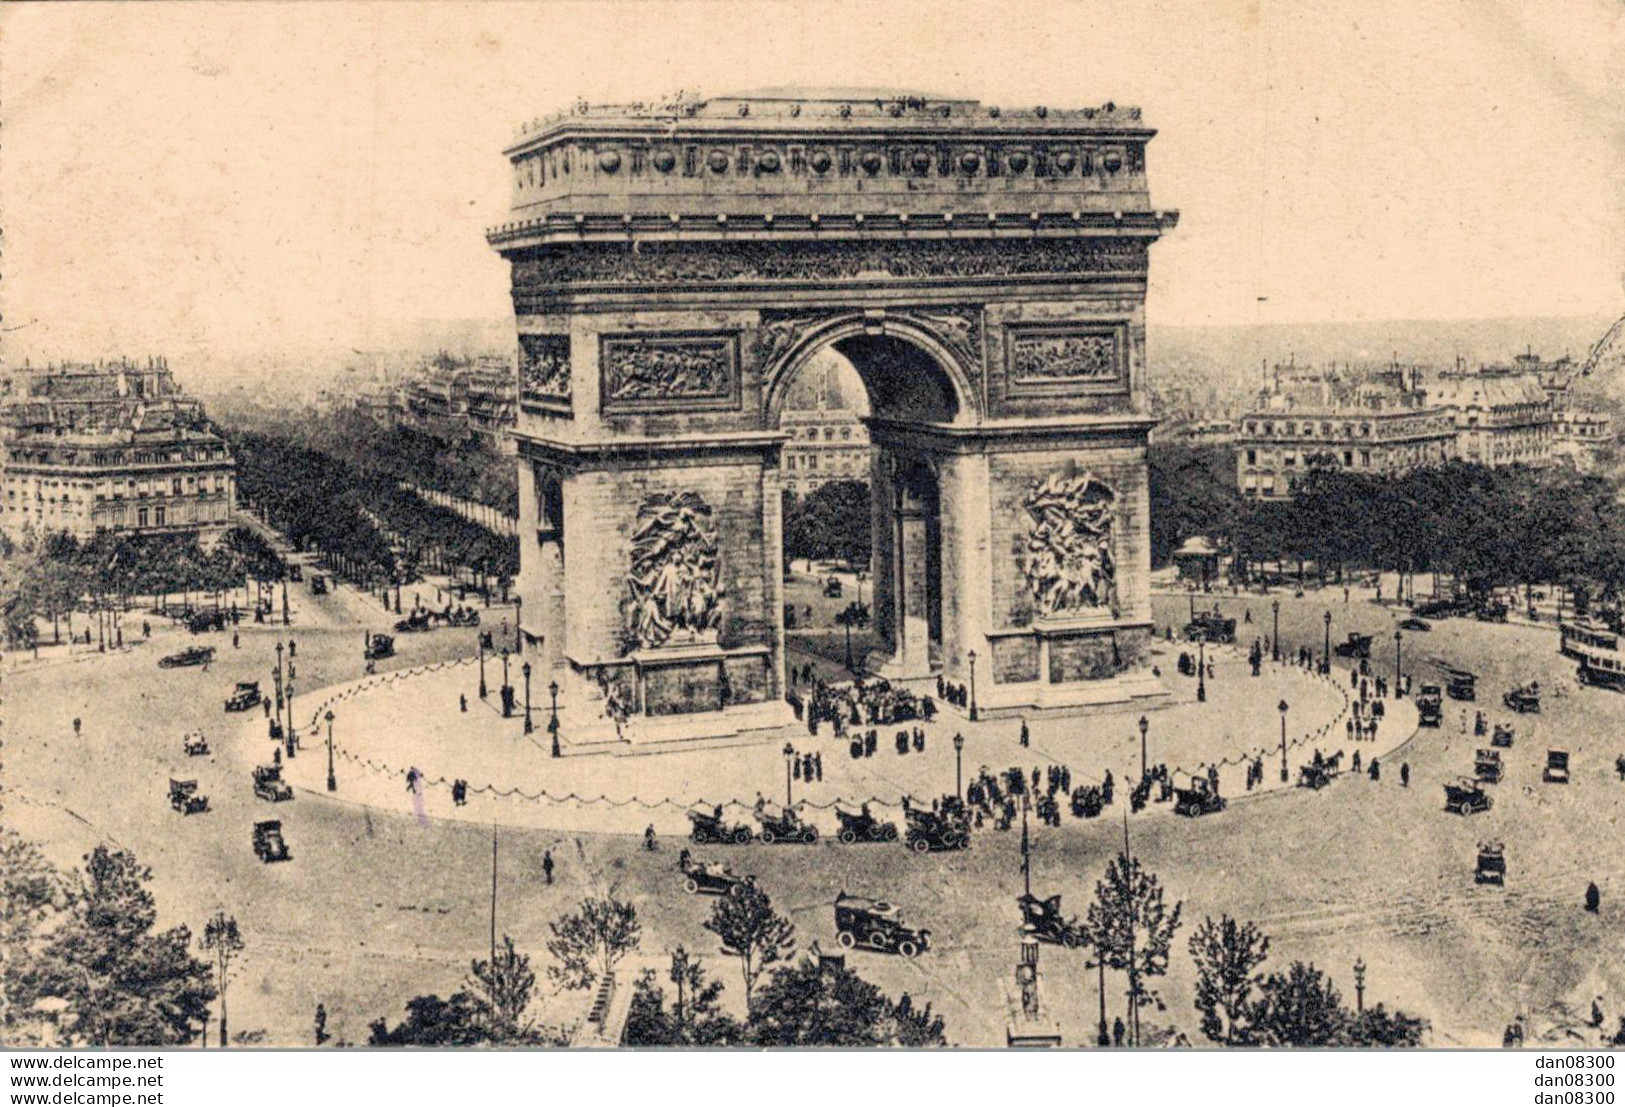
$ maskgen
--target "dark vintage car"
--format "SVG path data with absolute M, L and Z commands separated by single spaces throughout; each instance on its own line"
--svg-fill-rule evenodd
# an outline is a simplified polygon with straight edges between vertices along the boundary
M 1205 641 L 1209 643 L 1234 643 L 1236 639 L 1237 621 L 1233 618 L 1223 616 L 1215 612 L 1197 612 L 1182 630 L 1182 636 L 1188 641 Z
M 1540 688 L 1538 682 L 1532 682 L 1509 690 L 1503 696 L 1504 705 L 1517 713 L 1540 713 Z
M 1506 869 L 1503 844 L 1496 842 L 1481 842 L 1478 846 L 1477 858 L 1474 876 L 1475 882 L 1501 885 L 1505 883 Z
M 898 840 L 898 831 L 895 824 L 874 819 L 866 803 L 859 812 L 849 812 L 836 808 L 836 814 L 840 824 L 839 840 L 847 845 L 862 842 L 890 842 Z
M 1476 702 L 1476 676 L 1469 672 L 1458 670 L 1453 670 L 1448 673 L 1448 679 L 1446 689 L 1448 696 L 1452 699 L 1465 702 Z
M 678 868 L 684 879 L 684 887 L 689 894 L 724 895 L 737 896 L 753 878 L 734 875 L 730 869 L 720 863 L 698 861 L 685 848 L 679 855 Z
M 328 583 L 326 578 L 319 574 L 312 574 L 310 581 L 310 590 L 313 595 L 324 595 L 328 594 Z
M 370 661 L 391 657 L 395 654 L 394 639 L 388 635 L 375 633 L 369 636 L 364 647 L 364 659 Z
M 831 576 L 825 579 L 823 587 L 823 593 L 825 597 L 836 598 L 842 597 L 844 590 L 842 581 L 837 577 Z
M 282 835 L 282 825 L 279 819 L 255 822 L 253 829 L 253 846 L 256 856 L 264 863 L 285 861 L 291 859 L 291 853 Z
M 239 681 L 236 685 L 234 692 L 225 702 L 225 710 L 229 712 L 239 712 L 249 710 L 259 705 L 262 699 L 257 681 Z
M 188 733 L 183 739 L 183 750 L 187 756 L 208 756 L 211 751 L 207 740 L 202 731 Z
M 1438 728 L 1442 722 L 1442 713 L 1443 701 L 1440 686 L 1436 684 L 1423 684 L 1414 699 L 1418 712 L 1420 726 Z
M 753 840 L 754 834 L 750 828 L 742 824 L 729 824 L 723 820 L 721 807 L 709 812 L 692 810 L 686 813 L 691 822 L 691 839 L 697 843 L 724 843 L 747 844 Z
M 172 778 L 169 781 L 169 800 L 173 809 L 185 815 L 200 813 L 208 810 L 208 797 L 198 793 L 198 782 L 194 780 L 179 780 Z
M 1547 762 L 1542 775 L 1543 782 L 1552 783 L 1562 783 L 1566 784 L 1570 782 L 1570 760 L 1568 751 L 1560 749 L 1548 749 Z
M 761 828 L 758 835 L 763 844 L 786 843 L 815 843 L 819 837 L 817 827 L 803 820 L 793 807 L 775 809 L 765 807 L 755 814 Z
M 1506 622 L 1508 614 L 1508 608 L 1506 604 L 1498 601 L 1487 600 L 1475 606 L 1473 613 L 1475 618 L 1481 621 L 1492 622 Z
M 1492 799 L 1478 780 L 1464 777 L 1453 783 L 1446 783 L 1444 787 L 1446 799 L 1445 810 L 1464 816 L 1488 810 L 1492 807 Z
M 905 809 L 906 841 L 908 848 L 918 853 L 940 850 L 964 849 L 969 847 L 969 819 L 962 811 L 940 812 L 910 807 Z
M 1511 748 L 1514 741 L 1515 732 L 1513 727 L 1502 723 L 1496 723 L 1491 738 L 1491 746 L 1498 748 Z
M 1437 619 L 1463 615 L 1472 609 L 1472 605 L 1463 601 L 1454 599 L 1438 599 L 1418 605 L 1412 610 L 1415 616 L 1426 619 Z
M 1369 659 L 1373 640 L 1372 635 L 1349 632 L 1347 640 L 1334 646 L 1334 652 L 1340 657 L 1365 660 Z
M 1226 802 L 1209 784 L 1205 778 L 1193 777 L 1188 787 L 1175 789 L 1175 813 L 1192 818 L 1225 810 Z
M 1475 778 L 1484 783 L 1499 783 L 1503 776 L 1503 766 L 1499 751 L 1495 749 L 1480 748 L 1475 751 L 1474 772 Z
M 1041 941 L 1062 945 L 1071 949 L 1079 948 L 1087 942 L 1085 932 L 1075 918 L 1069 919 L 1062 914 L 1060 893 L 1044 899 L 1025 894 L 1017 898 L 1021 909 L 1024 926 L 1032 925 L 1034 936 Z
M 1413 632 L 1431 632 L 1431 624 L 1420 618 L 1413 616 L 1404 619 L 1399 622 L 1398 627 L 1403 630 Z
M 303 582 L 303 574 L 302 567 L 296 563 L 289 563 L 287 567 L 287 575 L 289 580 L 295 582 Z
M 838 942 L 844 949 L 866 948 L 882 952 L 894 952 L 911 958 L 930 948 L 930 930 L 909 927 L 904 921 L 899 910 L 889 903 L 865 897 L 849 895 L 843 891 L 837 896 L 834 906 Z
M 158 663 L 158 667 L 165 669 L 180 667 L 188 667 L 201 665 L 205 666 L 212 662 L 215 652 L 214 647 L 196 646 L 161 658 Z
M 261 766 L 253 767 L 252 773 L 254 794 L 258 798 L 273 802 L 283 802 L 293 799 L 293 790 L 282 778 L 280 765 Z
M 188 629 L 193 634 L 224 630 L 230 621 L 230 616 L 225 611 L 215 610 L 216 611 L 199 612 L 192 614 L 188 620 Z

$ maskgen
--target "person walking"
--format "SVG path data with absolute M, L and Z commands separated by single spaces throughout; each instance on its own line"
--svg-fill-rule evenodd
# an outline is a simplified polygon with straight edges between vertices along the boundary
M 467 713 L 468 709 L 466 694 L 460 694 L 459 699 L 461 713 Z
M 1590 913 L 1598 914 L 1600 906 L 1600 890 L 1594 882 L 1588 882 L 1585 897 L 1585 910 Z
M 544 856 L 542 860 L 542 867 L 546 886 L 552 886 L 554 877 L 554 862 L 550 850 L 544 850 Z
M 1378 760 L 1374 757 L 1369 764 L 1368 776 L 1372 782 L 1378 782 L 1380 779 L 1380 768 Z
M 1120 1016 L 1114 1019 L 1112 1031 L 1112 1039 L 1114 1048 L 1123 1048 L 1126 1030 L 1126 1028 Z
M 80 717 L 75 717 L 72 722 L 73 730 L 76 737 L 80 736 L 82 727 L 82 723 Z
M 1408 788 L 1410 773 L 1408 762 L 1402 764 L 1400 772 L 1400 776 L 1402 787 Z
M 233 637 L 233 648 L 236 649 L 240 648 L 240 640 L 239 633 L 234 630 Z
M 1027 749 L 1030 745 L 1030 733 L 1028 725 L 1024 718 L 1021 723 L 1020 732 L 1020 746 Z

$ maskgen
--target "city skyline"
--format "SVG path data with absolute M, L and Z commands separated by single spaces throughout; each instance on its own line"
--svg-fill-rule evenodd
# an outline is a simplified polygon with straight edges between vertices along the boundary
M 1607 32 L 1619 19 L 1598 3 L 1552 17 L 1534 7 L 1413 12 L 1339 5 L 1312 14 L 1238 2 L 1146 14 L 1101 4 L 992 19 L 989 8 L 959 4 L 924 22 L 908 4 L 842 20 L 839 7 L 774 10 L 781 36 L 747 41 L 749 4 L 645 7 L 586 6 L 414 5 L 410 19 L 383 7 L 221 9 L 205 21 L 165 5 L 95 11 L 12 8 L 5 23 L 8 84 L 4 282 L 5 356 L 100 356 L 134 348 L 236 354 L 346 345 L 368 348 L 402 319 L 498 318 L 506 308 L 503 268 L 482 237 L 501 218 L 507 172 L 500 152 L 520 122 L 574 102 L 654 100 L 682 88 L 708 96 L 768 85 L 912 87 L 1009 106 L 1135 103 L 1159 135 L 1152 148 L 1156 206 L 1181 210 L 1181 225 L 1159 245 L 1147 308 L 1153 324 L 1181 326 L 1618 314 L 1621 139 L 1613 131 Z M 604 64 L 610 53 L 641 59 L 632 71 Z M 1143 43 L 1096 55 L 1092 42 Z

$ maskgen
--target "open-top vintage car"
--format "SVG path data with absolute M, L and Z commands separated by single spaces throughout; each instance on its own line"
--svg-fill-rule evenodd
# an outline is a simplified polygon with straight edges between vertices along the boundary
M 905 923 L 899 910 L 890 903 L 861 896 L 852 896 L 843 891 L 837 896 L 834 906 L 838 943 L 845 949 L 864 947 L 883 952 L 895 952 L 907 957 L 912 957 L 930 948 L 930 930 L 911 928 Z
M 755 814 L 761 828 L 758 835 L 763 844 L 773 844 L 777 842 L 812 843 L 818 841 L 817 827 L 802 819 L 795 809 L 790 807 L 777 808 L 765 807 Z
M 290 860 L 291 854 L 282 834 L 282 825 L 279 819 L 255 822 L 253 829 L 253 847 L 257 857 L 264 863 L 269 863 Z
M 364 659 L 370 661 L 377 660 L 393 656 L 395 652 L 393 637 L 379 633 L 368 636 L 364 650 Z
M 1513 744 L 1515 731 L 1512 726 L 1501 723 L 1495 723 L 1491 739 L 1491 746 L 1498 748 L 1510 748 Z
M 1332 782 L 1333 774 L 1329 767 L 1323 763 L 1311 763 L 1300 766 L 1297 786 L 1317 791 L 1327 786 Z
M 1492 798 L 1485 790 L 1481 782 L 1471 778 L 1463 777 L 1454 783 L 1445 783 L 1444 788 L 1446 797 L 1445 810 L 1464 816 L 1488 810 L 1492 807 Z
M 292 787 L 282 780 L 281 765 L 264 765 L 254 767 L 252 771 L 254 793 L 256 797 L 273 802 L 281 802 L 293 799 Z
M 261 694 L 257 681 L 238 681 L 233 693 L 225 702 L 225 710 L 229 712 L 237 712 L 250 710 L 261 702 Z
M 1202 777 L 1193 777 L 1186 788 L 1176 788 L 1174 809 L 1177 814 L 1188 817 L 1195 817 L 1224 810 L 1227 802 L 1210 785 L 1207 779 Z
M 1346 640 L 1333 648 L 1338 657 L 1360 659 L 1369 659 L 1373 640 L 1373 635 L 1350 632 Z
M 1062 914 L 1060 893 L 1044 899 L 1025 894 L 1017 898 L 1025 925 L 1031 925 L 1038 940 L 1062 945 L 1075 950 L 1085 944 L 1086 934 L 1075 918 L 1069 919 Z
M 865 803 L 859 812 L 848 812 L 836 807 L 836 814 L 840 824 L 839 841 L 848 844 L 863 842 L 891 842 L 899 838 L 896 824 L 876 820 Z
M 198 784 L 196 780 L 179 780 L 172 778 L 169 781 L 169 800 L 173 809 L 185 815 L 200 813 L 208 810 L 208 798 L 198 793 Z
M 165 669 L 180 667 L 188 667 L 208 664 L 213 660 L 215 652 L 214 647 L 200 646 L 195 646 L 171 655 L 163 656 L 158 663 L 158 667 Z
M 1212 644 L 1223 643 L 1235 643 L 1237 623 L 1235 618 L 1223 616 L 1216 612 L 1195 612 L 1191 621 L 1182 628 L 1182 637 L 1189 641 L 1205 641 Z
M 1538 680 L 1509 690 L 1503 696 L 1503 703 L 1513 711 L 1520 713 L 1540 713 L 1540 689 Z
M 734 875 L 729 868 L 717 862 L 700 861 L 692 857 L 688 850 L 684 848 L 679 855 L 678 868 L 683 876 L 685 890 L 690 894 L 725 895 L 738 895 L 743 887 L 752 881 L 751 877 Z
M 1477 780 L 1486 783 L 1498 783 L 1503 777 L 1503 766 L 1499 751 L 1495 749 L 1478 748 L 1475 753 L 1474 774 Z
M 1542 778 L 1544 782 L 1566 784 L 1570 782 L 1569 752 L 1565 749 L 1548 749 L 1546 766 L 1543 771 Z
M 965 849 L 969 844 L 969 818 L 961 811 L 943 812 L 907 807 L 905 811 L 906 831 L 906 843 L 911 850 L 920 853 L 936 850 Z
M 1503 844 L 1497 842 L 1479 842 L 1474 877 L 1476 883 L 1486 883 L 1501 885 L 1505 883 L 1506 869 Z
M 204 756 L 209 755 L 211 751 L 205 735 L 200 731 L 189 733 L 183 737 L 183 750 L 189 756 Z
M 422 610 L 414 610 L 407 618 L 397 621 L 394 625 L 394 630 L 398 633 L 408 633 L 425 632 L 432 629 L 432 620 L 429 612 Z
M 691 839 L 697 843 L 724 843 L 747 844 L 753 840 L 754 834 L 750 828 L 742 824 L 729 824 L 724 821 L 720 805 L 711 811 L 691 810 L 686 813 L 691 822 Z

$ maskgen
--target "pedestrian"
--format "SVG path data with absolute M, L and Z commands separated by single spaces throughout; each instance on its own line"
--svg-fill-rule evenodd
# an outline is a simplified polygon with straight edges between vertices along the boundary
M 1352 772 L 1359 773 L 1362 768 L 1362 760 L 1360 750 L 1355 750 L 1352 757 L 1351 764 Z
M 466 694 L 460 694 L 459 699 L 461 713 L 467 713 L 468 709 Z
M 1352 717 L 1346 721 L 1346 730 L 1349 740 L 1353 740 L 1354 723 Z
M 262 699 L 261 701 L 265 716 L 269 719 L 271 708 L 270 701 L 267 699 Z
M 1021 747 L 1026 748 L 1030 746 L 1030 733 L 1028 725 L 1024 718 L 1021 723 L 1020 732 L 1020 743 Z
M 542 867 L 546 885 L 550 887 L 553 883 L 554 867 L 554 862 L 550 850 L 544 850 L 544 856 L 542 862 Z
M 1408 787 L 1410 776 L 1410 771 L 1407 761 L 1401 765 L 1400 776 L 1402 787 Z
M 280 745 L 273 748 L 273 765 L 279 767 L 281 763 L 281 749 Z
M 291 659 L 297 656 L 297 649 L 296 642 L 290 635 L 288 646 L 289 644 L 289 658 Z
M 1598 913 L 1600 905 L 1600 890 L 1594 882 L 1588 882 L 1585 897 L 1585 911 L 1594 914 Z
M 143 639 L 150 639 L 151 631 L 151 627 L 149 622 L 143 619 L 142 626 Z
M 822 766 L 821 751 L 813 755 L 814 778 L 818 782 L 822 783 Z
M 233 636 L 233 645 L 234 649 L 240 648 L 240 640 L 238 632 L 234 631 Z
M 646 851 L 656 851 L 656 833 L 652 824 L 648 824 L 644 833 L 644 847 Z
M 1368 776 L 1373 783 L 1379 781 L 1380 777 L 1380 768 L 1378 760 L 1374 757 L 1369 764 Z
M 1124 1044 L 1125 1032 L 1125 1026 L 1120 1016 L 1114 1019 L 1112 1031 L 1113 1046 L 1116 1048 L 1122 1048 Z
M 76 737 L 80 735 L 82 725 L 80 717 L 75 717 L 72 723 L 73 729 Z

